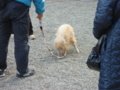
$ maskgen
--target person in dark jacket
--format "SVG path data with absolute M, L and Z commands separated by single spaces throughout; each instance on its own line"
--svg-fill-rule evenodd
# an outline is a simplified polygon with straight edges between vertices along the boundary
M 42 19 L 44 11 L 45 11 L 45 2 L 44 0 L 9 0 L 5 0 L 9 2 L 1 8 L 0 9 L 0 76 L 4 76 L 7 66 L 7 59 L 8 47 L 10 36 L 13 29 L 14 33 L 14 41 L 15 45 L 14 52 L 16 64 L 16 71 L 17 69 L 16 77 L 21 78 L 21 77 L 25 77 L 29 76 L 34 75 L 35 72 L 34 69 L 30 70 L 28 66 L 29 57 L 28 59 L 29 54 L 29 50 L 30 48 L 28 44 L 29 26 L 29 9 L 31 5 L 31 2 L 33 1 L 34 4 L 36 9 L 37 17 L 38 19 Z M 1 1 L 0 3 L 2 3 Z
M 107 34 L 107 38 L 102 47 L 100 59 L 101 61 L 100 70 L 99 85 L 99 90 L 120 90 L 120 18 L 118 18 L 113 24 L 113 19 L 120 11 L 120 0 L 98 0 L 98 3 L 96 12 L 94 20 L 93 35 L 94 33 L 95 38 L 99 39 L 104 33 L 108 32 Z M 109 30 L 109 31 L 106 30 L 110 29 Z

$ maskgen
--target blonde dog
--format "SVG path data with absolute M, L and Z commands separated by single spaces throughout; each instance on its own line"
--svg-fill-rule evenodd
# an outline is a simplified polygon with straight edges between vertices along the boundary
M 68 24 L 65 24 L 61 25 L 58 29 L 57 34 L 56 32 L 56 37 L 54 43 L 54 45 L 57 51 L 58 51 L 58 55 L 61 57 L 67 56 L 66 55 L 66 51 L 67 53 L 68 47 L 69 45 L 73 45 L 76 49 L 77 53 L 79 53 L 79 51 L 77 47 L 76 42 L 77 42 L 74 35 L 74 31 L 72 27 Z

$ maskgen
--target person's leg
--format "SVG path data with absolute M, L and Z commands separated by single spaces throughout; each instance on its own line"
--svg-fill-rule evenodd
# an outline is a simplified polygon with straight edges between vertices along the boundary
M 10 36 L 12 29 L 12 25 L 10 21 L 8 21 L 4 22 L 0 21 L 0 71 L 5 70 L 7 67 L 7 61 L 6 63 L 7 59 L 8 45 Z M 1 72 L 1 74 L 2 74 L 2 73 Z
M 5 74 L 5 70 L 7 67 L 7 60 L 8 46 L 10 36 L 12 29 L 12 24 L 10 19 L 9 18 L 10 14 L 9 16 L 9 12 L 11 12 L 10 8 L 9 10 L 5 10 L 7 9 L 5 7 L 1 9 L 0 12 L 0 76 L 4 76 Z
M 30 18 L 30 14 L 29 17 L 29 26 L 30 24 L 29 29 L 29 35 L 32 35 L 33 33 L 33 28 L 32 23 Z
M 34 33 L 33 30 L 32 21 L 31 23 L 30 14 L 29 17 L 29 26 L 30 24 L 29 29 L 29 38 L 33 40 L 34 39 L 36 38 L 34 34 L 32 33 Z
M 16 63 L 18 74 L 22 76 L 21 77 L 25 74 L 27 74 L 25 73 L 29 74 L 28 76 L 30 76 L 30 75 L 31 74 L 26 72 L 28 72 L 28 63 L 29 47 L 28 43 L 29 29 L 29 19 L 28 17 L 29 7 L 28 7 L 25 5 L 18 2 L 12 2 L 14 3 L 10 4 L 14 6 L 13 12 L 14 10 L 17 11 L 12 13 L 12 14 L 14 17 L 13 19 L 12 17 L 12 22 L 14 35 L 15 49 L 15 57 Z M 33 71 L 31 75 L 35 74 L 34 73 Z
M 26 72 L 26 71 L 28 67 L 28 56 L 29 52 L 28 37 L 28 21 L 26 16 L 25 18 L 21 18 L 20 20 L 13 22 L 13 29 L 14 33 L 15 47 L 15 56 L 17 67 L 17 71 L 21 74 L 27 73 Z

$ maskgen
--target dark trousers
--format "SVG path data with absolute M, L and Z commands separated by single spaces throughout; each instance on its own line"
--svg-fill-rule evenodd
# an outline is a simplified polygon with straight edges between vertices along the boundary
M 14 42 L 15 46 L 14 51 L 15 49 L 14 53 L 15 55 L 16 65 L 17 71 L 21 74 L 27 73 L 26 72 L 26 71 L 28 67 L 28 61 L 29 47 L 28 43 L 29 29 L 29 18 L 28 14 L 29 10 L 29 7 L 21 3 L 15 1 L 11 1 L 13 2 L 8 3 L 5 8 L 4 7 L 1 11 L 0 9 L 0 69 L 4 69 L 3 70 L 7 68 L 7 64 L 6 60 L 7 58 L 8 46 L 9 40 L 12 30 L 14 31 Z
M 33 34 L 33 28 L 32 23 L 29 15 L 29 36 Z M 12 34 L 14 34 L 13 30 L 12 29 Z

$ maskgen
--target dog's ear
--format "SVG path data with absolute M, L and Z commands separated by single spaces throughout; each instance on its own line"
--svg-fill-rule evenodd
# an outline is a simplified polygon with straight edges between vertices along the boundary
M 66 41 L 66 40 L 63 38 L 62 40 L 65 45 Z

